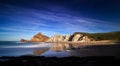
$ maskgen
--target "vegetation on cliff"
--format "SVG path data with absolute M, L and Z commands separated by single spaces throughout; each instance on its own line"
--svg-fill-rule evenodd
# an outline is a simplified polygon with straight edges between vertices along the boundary
M 112 32 L 100 33 L 91 33 L 79 32 L 75 32 L 74 35 L 77 34 L 82 34 L 88 36 L 90 38 L 92 38 L 98 41 L 101 40 L 113 40 L 120 41 L 120 31 L 115 31 L 117 32 Z

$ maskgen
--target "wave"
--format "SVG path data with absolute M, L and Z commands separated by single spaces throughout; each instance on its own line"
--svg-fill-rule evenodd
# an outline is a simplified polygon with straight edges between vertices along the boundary
M 15 42 L 18 43 L 27 43 L 25 42 Z
M 48 44 L 36 44 L 34 45 L 30 45 L 18 46 L 6 46 L 0 47 L 1 48 L 33 48 L 46 47 L 50 47 L 52 45 Z

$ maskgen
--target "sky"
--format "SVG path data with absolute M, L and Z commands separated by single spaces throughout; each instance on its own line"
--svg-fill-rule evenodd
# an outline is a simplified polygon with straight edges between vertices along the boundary
M 21 38 L 30 39 L 31 37 L 39 32 L 50 37 L 51 36 L 55 34 L 63 34 L 63 35 L 67 34 L 71 34 L 75 32 L 86 32 L 90 33 L 107 32 L 116 31 L 120 31 L 120 0 L 0 0 L 0 41 L 17 41 L 21 39 Z

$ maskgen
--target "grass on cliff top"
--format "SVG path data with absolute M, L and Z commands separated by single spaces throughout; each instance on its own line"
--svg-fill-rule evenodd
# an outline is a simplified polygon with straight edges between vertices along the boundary
M 101 40 L 113 40 L 120 41 L 120 31 L 115 31 L 117 32 L 112 32 L 100 33 L 91 33 L 79 32 L 75 32 L 74 35 L 77 34 L 82 34 L 89 37 L 90 38 L 92 38 L 98 41 Z

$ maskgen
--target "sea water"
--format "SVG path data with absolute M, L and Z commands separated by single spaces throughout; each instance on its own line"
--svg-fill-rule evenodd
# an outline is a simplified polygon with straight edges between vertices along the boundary
M 25 42 L 9 41 L 0 41 L 0 56 L 21 56 L 26 55 L 39 56 L 54 57 L 52 56 L 58 57 L 62 57 L 75 56 L 79 57 L 94 56 L 111 56 L 120 57 L 120 44 L 112 45 L 107 45 L 103 46 L 105 45 L 97 46 L 82 46 L 78 47 L 80 46 L 76 44 L 73 44 L 71 47 L 71 44 L 65 44 L 61 43 L 57 44 L 38 42 Z
M 0 56 L 15 56 L 28 55 L 33 55 L 33 52 L 37 49 L 49 48 L 50 46 L 50 44 L 43 43 L 37 42 L 26 42 L 12 41 L 0 41 Z

